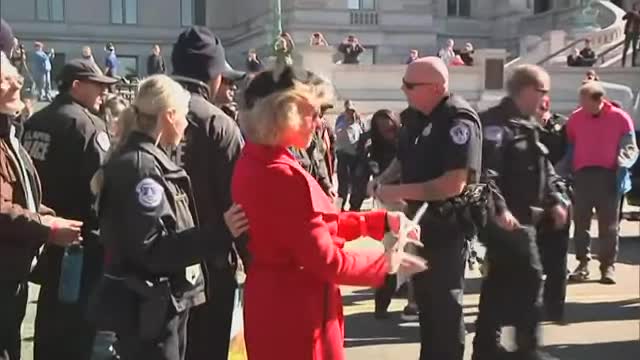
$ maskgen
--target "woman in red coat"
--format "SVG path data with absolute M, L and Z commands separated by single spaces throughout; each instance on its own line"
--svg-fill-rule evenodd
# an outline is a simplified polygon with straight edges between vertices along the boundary
M 328 85 L 309 72 L 298 73 L 289 67 L 262 73 L 255 78 L 244 93 L 245 108 L 239 119 L 248 143 L 236 165 L 232 183 L 233 200 L 245 211 L 249 226 L 249 248 L 251 260 L 245 285 L 244 310 L 246 346 L 249 360 L 344 360 L 343 342 L 344 330 L 341 295 L 338 285 L 380 286 L 388 274 L 398 271 L 413 273 L 426 269 L 423 260 L 396 250 L 387 253 L 344 250 L 345 242 L 365 235 L 381 240 L 387 228 L 398 230 L 405 219 L 401 213 L 378 211 L 366 213 L 339 213 L 317 183 L 298 163 L 286 148 L 293 146 L 306 148 L 317 125 L 320 105 L 328 100 Z

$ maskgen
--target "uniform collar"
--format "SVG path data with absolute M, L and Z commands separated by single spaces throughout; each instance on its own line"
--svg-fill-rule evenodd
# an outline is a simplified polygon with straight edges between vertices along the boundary
M 203 97 L 207 100 L 211 99 L 210 98 L 209 88 L 207 84 L 203 82 L 196 79 L 191 78 L 178 75 L 173 75 L 170 77 L 182 85 L 185 89 L 191 93 L 197 93 Z
M 152 155 L 160 164 L 164 171 L 169 172 L 178 172 L 183 170 L 169 158 L 164 150 L 155 144 L 155 140 L 148 135 L 140 132 L 135 131 L 129 135 L 127 142 L 128 146 L 136 147 Z
M 507 116 L 508 117 L 516 117 L 522 119 L 530 119 L 531 117 L 526 115 L 522 113 L 518 107 L 513 99 L 509 97 L 504 97 L 501 102 L 500 105 Z

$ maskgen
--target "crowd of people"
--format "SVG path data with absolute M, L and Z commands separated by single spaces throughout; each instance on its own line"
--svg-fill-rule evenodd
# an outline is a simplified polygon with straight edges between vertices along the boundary
M 487 249 L 488 270 L 483 281 L 473 348 L 473 360 L 541 360 L 554 358 L 540 350 L 539 323 L 543 318 L 563 323 L 567 280 L 589 280 L 590 243 L 588 228 L 594 207 L 601 232 L 600 283 L 614 285 L 620 198 L 629 188 L 629 169 L 638 157 L 633 120 L 609 99 L 597 79 L 587 79 L 578 90 L 579 108 L 567 119 L 553 113 L 549 96 L 552 81 L 545 70 L 535 65 L 518 65 L 507 80 L 505 98 L 497 105 L 479 114 L 463 97 L 450 92 L 449 68 L 458 56 L 465 65 L 473 62 L 471 43 L 457 55 L 451 40 L 438 56 L 424 57 L 413 51 L 400 84 L 409 106 L 400 114 L 381 108 L 366 126 L 352 101 L 345 101 L 343 112 L 332 125 L 325 116 L 335 100 L 330 81 L 292 64 L 293 39 L 285 32 L 274 41 L 275 65 L 265 70 L 255 51 L 248 52 L 249 75 L 230 67 L 221 40 L 206 27 L 185 28 L 173 46 L 170 77 L 157 45 L 149 58 L 150 75 L 142 79 L 131 102 L 110 91 L 119 78 L 115 46 L 108 43 L 104 69 L 96 65 L 89 50 L 64 64 L 57 80 L 59 94 L 43 109 L 26 116 L 21 89 L 25 78 L 10 60 L 24 55 L 3 19 L 0 36 L 0 304 L 0 359 L 20 360 L 21 334 L 30 282 L 40 285 L 35 323 L 34 360 L 227 359 L 239 266 L 247 273 L 244 288 L 244 335 L 248 359 L 344 359 L 344 323 L 340 285 L 375 286 L 376 319 L 386 319 L 390 298 L 408 278 L 409 295 L 404 314 L 420 322 L 420 360 L 463 360 L 465 335 L 463 308 L 465 269 L 473 242 L 480 241 Z M 574 215 L 578 267 L 567 278 L 567 257 L 571 211 Z M 356 63 L 364 48 L 352 34 L 339 45 L 347 63 Z M 366 236 L 381 241 L 385 250 L 345 249 L 345 242 Z M 515 326 L 515 351 L 507 351 L 499 342 L 502 326 Z M 328 46 L 321 33 L 309 41 L 315 46 Z M 362 209 L 366 198 L 375 198 L 373 210 Z M 40 45 L 39 59 L 51 58 Z

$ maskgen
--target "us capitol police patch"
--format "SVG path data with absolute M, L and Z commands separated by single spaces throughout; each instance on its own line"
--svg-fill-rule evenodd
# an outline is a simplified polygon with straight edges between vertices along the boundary
M 156 181 L 150 178 L 145 178 L 138 183 L 136 187 L 136 191 L 139 204 L 146 208 L 154 208 L 158 206 L 162 202 L 164 195 L 164 190 L 162 186 Z
M 454 143 L 460 145 L 466 144 L 469 140 L 470 134 L 470 130 L 468 126 L 464 124 L 459 124 L 450 129 L 450 135 Z

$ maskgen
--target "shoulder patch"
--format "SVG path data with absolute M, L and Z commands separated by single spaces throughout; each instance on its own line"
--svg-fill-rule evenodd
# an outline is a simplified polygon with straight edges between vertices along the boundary
M 143 178 L 136 186 L 136 191 L 139 204 L 146 208 L 154 208 L 158 206 L 162 202 L 164 195 L 164 190 L 162 186 L 156 181 L 150 178 Z
M 463 123 L 461 123 L 450 129 L 450 135 L 452 139 L 455 144 L 462 145 L 466 144 L 469 140 L 470 136 L 470 130 L 469 126 Z
M 107 133 L 103 131 L 100 131 L 96 136 L 96 142 L 98 146 L 102 151 L 107 152 L 110 148 L 111 144 L 110 139 Z

